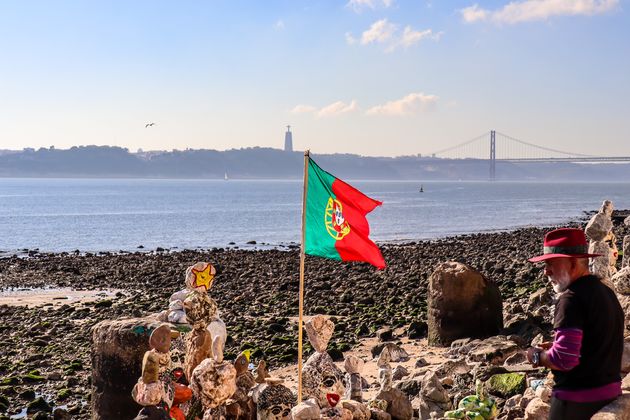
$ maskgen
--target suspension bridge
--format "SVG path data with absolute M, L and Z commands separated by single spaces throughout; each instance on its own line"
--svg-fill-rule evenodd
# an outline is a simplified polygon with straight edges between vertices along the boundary
M 496 162 L 593 162 L 630 162 L 630 156 L 599 156 L 563 151 L 530 143 L 496 131 L 492 130 L 469 140 L 429 154 L 432 157 L 450 159 L 466 159 L 487 160 L 489 164 L 489 178 L 493 181 L 496 177 Z

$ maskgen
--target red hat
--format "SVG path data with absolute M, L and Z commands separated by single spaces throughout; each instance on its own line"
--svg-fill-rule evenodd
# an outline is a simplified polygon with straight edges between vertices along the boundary
M 538 262 L 554 258 L 584 258 L 601 256 L 601 254 L 588 254 L 588 247 L 585 235 L 581 229 L 573 228 L 561 228 L 547 233 L 544 238 L 544 246 L 543 255 L 537 256 L 529 259 L 530 262 Z

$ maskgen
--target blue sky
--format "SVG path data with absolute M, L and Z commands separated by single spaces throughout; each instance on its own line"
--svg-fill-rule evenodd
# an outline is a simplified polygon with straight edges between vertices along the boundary
M 355 153 L 365 155 L 393 156 L 432 152 L 494 129 L 532 143 L 589 154 L 630 156 L 630 23 L 627 0 L 415 1 L 391 0 L 287 1 L 18 1 L 0 0 L 0 149 L 85 145 L 114 145 L 143 150 L 199 148 L 225 149 L 255 146 L 282 147 L 286 124 L 292 124 L 295 149 L 309 148 L 316 153 Z

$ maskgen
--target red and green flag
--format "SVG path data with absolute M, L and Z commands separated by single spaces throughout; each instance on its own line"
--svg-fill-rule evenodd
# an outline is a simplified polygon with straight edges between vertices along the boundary
M 304 249 L 306 254 L 346 261 L 365 261 L 379 268 L 385 268 L 385 262 L 379 249 L 375 243 L 369 239 L 369 226 L 366 215 L 382 203 L 367 196 L 355 188 L 323 170 L 309 157 L 305 213 L 305 240 Z

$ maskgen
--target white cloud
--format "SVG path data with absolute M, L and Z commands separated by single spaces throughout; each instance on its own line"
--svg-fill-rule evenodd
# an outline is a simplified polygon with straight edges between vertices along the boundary
M 352 100 L 350 104 L 345 104 L 344 102 L 340 101 L 335 102 L 320 109 L 317 113 L 317 117 L 329 117 L 336 116 L 354 111 L 358 108 L 355 100 Z
M 546 20 L 553 17 L 560 16 L 572 16 L 583 15 L 590 16 L 605 13 L 616 9 L 619 4 L 619 0 L 524 0 L 520 1 L 512 1 L 500 9 L 492 11 L 480 8 L 477 4 L 460 10 L 463 20 L 469 23 L 479 21 L 491 21 L 498 23 L 514 24 L 520 22 Z
M 284 24 L 283 20 L 280 19 L 274 24 L 274 28 L 278 30 L 283 30 L 285 28 L 285 24 Z
M 356 44 L 357 41 L 350 32 L 347 32 L 345 35 L 346 42 L 348 45 L 352 45 Z
M 389 8 L 393 4 L 393 0 L 350 0 L 346 6 L 353 9 L 356 12 L 360 12 L 364 8 L 376 9 L 378 7 Z
M 387 102 L 382 105 L 375 106 L 367 110 L 366 115 L 403 116 L 430 111 L 434 109 L 439 99 L 436 95 L 427 95 L 423 93 L 411 93 L 401 99 Z
M 410 26 L 406 26 L 404 30 L 399 42 L 399 44 L 405 48 L 407 48 L 419 42 L 424 39 L 430 39 L 435 41 L 439 41 L 444 32 L 433 33 L 432 29 L 428 29 L 421 31 L 413 30 Z
M 290 113 L 294 114 L 298 114 L 315 112 L 318 108 L 308 105 L 299 104 L 294 107 L 290 112 Z
M 471 6 L 460 10 L 460 12 L 465 22 L 469 23 L 481 20 L 485 20 L 489 13 L 488 11 L 480 8 L 477 3 Z
M 325 106 L 321 108 L 318 108 L 310 105 L 298 104 L 289 112 L 293 114 L 313 114 L 319 118 L 336 116 L 348 113 L 358 110 L 358 105 L 355 99 L 348 104 L 342 101 L 338 101 Z
M 397 29 L 396 25 L 389 23 L 386 18 L 373 23 L 370 28 L 362 33 L 361 40 L 361 44 L 365 45 L 376 42 L 381 43 L 385 42 L 390 39 L 391 39 L 394 33 Z
M 401 34 L 397 25 L 390 22 L 386 19 L 382 19 L 373 23 L 370 28 L 362 33 L 360 40 L 360 45 L 378 44 L 382 44 L 386 45 L 385 51 L 390 52 L 400 47 L 407 48 L 420 42 L 425 39 L 429 39 L 438 42 L 443 34 L 443 32 L 434 33 L 432 29 L 420 30 L 415 30 L 410 26 L 406 26 Z M 349 45 L 354 45 L 358 40 L 349 32 L 345 34 L 346 42 Z

